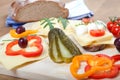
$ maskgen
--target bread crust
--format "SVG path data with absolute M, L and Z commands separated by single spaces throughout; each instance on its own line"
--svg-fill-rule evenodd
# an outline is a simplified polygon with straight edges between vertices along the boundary
M 15 21 L 20 22 L 32 22 L 40 20 L 44 18 L 57 17 L 55 18 L 60 17 L 67 18 L 69 14 L 69 13 L 68 9 L 64 8 L 64 5 L 59 4 L 58 2 L 50 1 L 43 0 L 41 1 L 36 1 L 32 3 L 24 4 L 26 5 L 21 5 L 18 3 L 14 2 L 11 4 L 11 8 L 12 6 L 14 13 L 13 11 L 11 16 Z M 43 14 L 40 16 L 41 15 L 35 16 L 37 15 L 33 16 L 32 17 L 32 18 L 28 20 L 23 19 L 22 20 L 20 16 L 23 15 L 23 16 L 27 14 L 27 15 L 32 16 L 28 14 L 30 13 L 26 13 L 22 14 L 22 11 L 25 11 L 25 8 L 27 10 L 29 8 L 32 8 L 32 6 L 35 7 L 36 6 L 41 5 L 42 4 L 44 5 L 42 6 L 41 7 L 49 5 L 50 7 L 53 6 L 53 8 L 45 8 L 43 9 L 41 10 L 40 6 L 39 7 L 39 8 L 41 11 L 41 12 L 39 11 L 39 13 L 37 10 L 33 10 L 31 9 L 31 13 L 36 12 L 34 11 L 38 12 L 36 14 L 41 14 L 42 10 L 44 12 L 48 14 Z M 55 15 L 52 14 L 48 11 L 53 11 L 53 12 Z M 58 10 L 55 10 L 56 9 Z
M 87 51 L 94 52 L 99 51 L 105 49 L 105 47 L 108 45 L 104 44 L 98 44 L 100 45 L 95 45 L 87 46 L 83 46 L 83 48 Z

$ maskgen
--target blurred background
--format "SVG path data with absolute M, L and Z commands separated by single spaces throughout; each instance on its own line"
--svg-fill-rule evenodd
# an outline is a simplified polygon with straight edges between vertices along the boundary
M 115 16 L 120 17 L 120 4 L 119 6 L 120 0 L 85 0 L 86 4 L 90 10 L 92 10 L 94 13 L 94 19 L 98 19 L 104 21 L 104 22 L 108 22 L 109 21 L 109 17 L 111 17 Z

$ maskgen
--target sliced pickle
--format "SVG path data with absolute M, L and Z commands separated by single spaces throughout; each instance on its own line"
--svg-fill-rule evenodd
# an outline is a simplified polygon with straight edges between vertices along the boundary
M 80 52 L 80 50 L 68 36 L 66 35 L 65 34 L 62 30 L 58 28 L 53 28 L 55 29 L 51 29 L 48 35 L 49 43 L 49 53 L 50 57 L 53 61 L 58 63 L 63 62 L 68 63 L 72 61 L 72 59 L 75 55 L 79 55 L 83 53 Z

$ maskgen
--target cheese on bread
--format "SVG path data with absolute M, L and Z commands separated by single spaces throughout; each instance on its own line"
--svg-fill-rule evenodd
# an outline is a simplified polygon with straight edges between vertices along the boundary
M 106 31 L 104 36 L 98 37 L 94 37 L 87 33 L 86 33 L 83 35 L 74 35 L 75 39 L 78 41 L 81 46 L 93 45 L 98 44 L 113 44 L 113 35 L 107 31 Z
M 9 56 L 5 54 L 7 43 L 8 45 L 9 41 L 8 42 L 4 42 L 4 44 L 1 48 L 0 53 L 0 63 L 3 64 L 4 67 L 9 70 L 16 68 L 20 66 L 24 66 L 24 64 L 31 62 L 32 62 L 44 59 L 45 58 L 48 56 L 48 44 L 44 41 L 46 40 L 42 40 L 43 50 L 42 54 L 40 56 L 36 57 L 28 58 L 21 55 L 13 56 Z M 19 49 L 18 45 L 17 47 L 12 48 L 14 49 Z M 27 50 L 29 50 L 28 48 Z

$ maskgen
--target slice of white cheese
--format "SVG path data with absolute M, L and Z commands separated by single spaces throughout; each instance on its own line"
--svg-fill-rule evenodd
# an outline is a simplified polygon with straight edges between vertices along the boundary
M 41 60 L 47 57 L 48 55 L 48 44 L 44 41 L 46 40 L 42 40 L 43 50 L 42 54 L 40 56 L 36 57 L 28 58 L 21 55 L 15 56 L 9 56 L 5 54 L 5 50 L 6 50 L 7 43 L 5 43 L 5 45 L 1 48 L 0 53 L 0 59 L 1 65 L 2 63 L 4 67 L 9 70 L 20 66 L 26 63 L 36 61 Z
M 113 44 L 113 35 L 110 33 L 106 31 L 105 35 L 100 37 L 94 37 L 87 33 L 83 35 L 74 35 L 74 36 L 78 42 L 79 42 L 81 46 L 84 46 L 96 44 Z
M 67 29 L 63 29 L 63 27 L 61 23 L 58 23 L 57 18 L 53 18 L 52 22 L 55 24 L 53 24 L 55 28 L 59 28 L 63 30 L 66 34 L 66 35 L 70 36 L 73 35 L 80 44 L 82 46 L 97 44 L 113 44 L 113 39 L 112 41 L 113 37 L 112 34 L 106 31 L 105 35 L 101 37 L 93 37 L 90 35 L 89 34 L 89 30 L 94 29 L 104 29 L 105 31 L 105 26 L 104 22 L 98 20 L 92 23 L 89 23 L 89 25 L 83 24 L 85 23 L 81 21 L 83 20 L 69 20 L 68 19 L 69 23 L 66 28 Z M 42 28 L 46 25 L 39 25 L 43 22 L 41 21 L 34 23 L 33 24 L 30 28 L 36 29 L 35 28 L 39 30 L 39 33 L 36 34 L 40 35 L 44 36 L 43 35 L 47 37 L 48 35 L 49 30 L 50 30 L 48 25 L 46 28 Z
M 38 34 L 37 32 L 36 34 L 42 36 L 47 37 L 50 30 L 49 25 L 48 25 L 45 27 L 46 24 L 41 24 L 43 23 L 42 19 L 41 21 L 30 23 L 24 25 L 25 28 L 29 30 L 29 29 L 32 30 L 39 30 Z M 59 28 L 63 30 L 66 34 L 72 34 L 74 31 L 73 27 L 75 27 L 77 25 L 82 24 L 82 21 L 80 20 L 68 20 L 68 24 L 66 28 L 64 30 L 62 23 L 57 21 L 59 20 L 56 18 L 49 18 L 53 20 L 50 21 L 55 24 L 51 24 L 55 27 L 53 28 Z
M 34 46 L 29 46 L 37 40 L 35 39 L 33 39 L 29 41 L 27 47 L 23 49 L 25 49 L 25 51 L 30 52 L 32 52 L 33 50 L 33 52 L 38 50 L 38 48 Z M 21 49 L 17 43 L 16 45 L 15 45 L 11 48 L 14 52 L 15 51 L 21 50 Z

